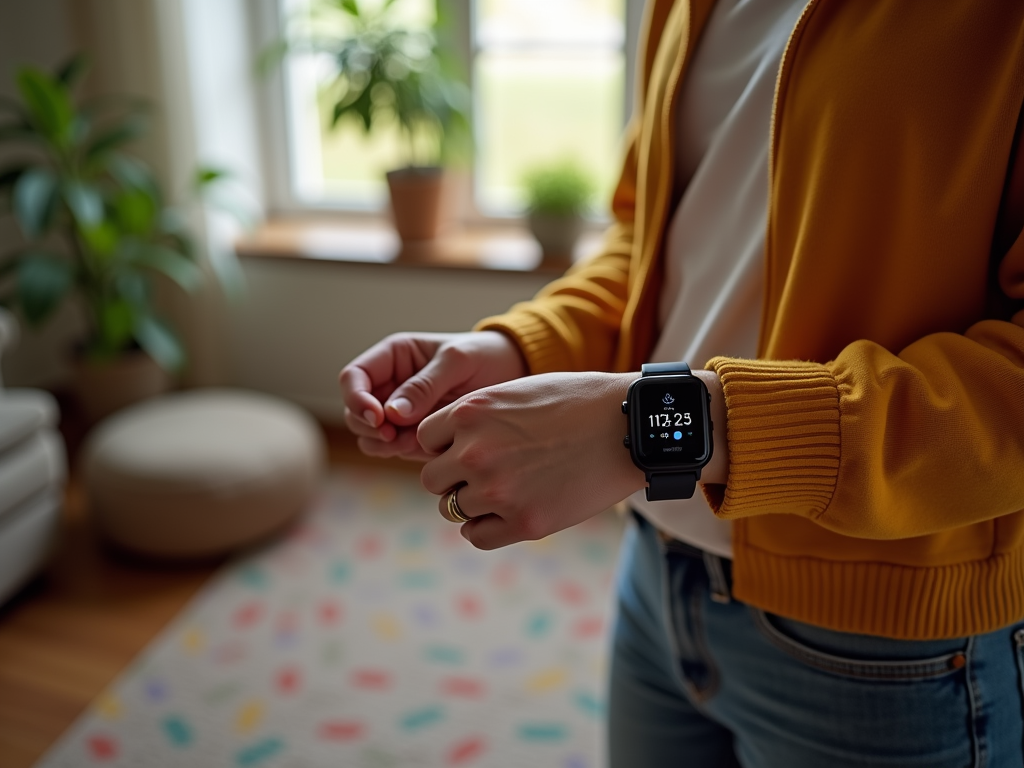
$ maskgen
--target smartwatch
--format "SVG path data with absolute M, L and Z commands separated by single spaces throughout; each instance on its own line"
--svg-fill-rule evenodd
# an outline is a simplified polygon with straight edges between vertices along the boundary
M 703 467 L 710 461 L 713 450 L 712 432 L 713 426 L 710 416 L 710 393 L 702 380 L 692 374 L 688 365 L 683 362 L 643 364 L 642 376 L 630 385 L 622 409 L 628 418 L 628 432 L 624 441 L 636 466 L 644 471 L 647 482 L 646 499 L 652 501 L 689 498 L 693 496 Z

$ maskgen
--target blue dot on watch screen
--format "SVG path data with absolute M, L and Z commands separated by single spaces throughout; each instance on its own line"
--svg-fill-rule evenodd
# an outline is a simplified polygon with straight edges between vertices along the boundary
M 672 434 L 675 440 L 680 440 L 682 437 L 682 432 L 680 431 L 676 431 Z

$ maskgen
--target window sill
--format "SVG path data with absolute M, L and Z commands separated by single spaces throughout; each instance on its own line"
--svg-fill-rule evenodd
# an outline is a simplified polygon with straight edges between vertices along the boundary
M 569 266 L 564 263 L 553 264 L 542 260 L 539 246 L 524 228 L 512 226 L 485 226 L 460 229 L 445 233 L 434 241 L 402 244 L 390 224 L 382 220 L 309 217 L 305 218 L 280 218 L 269 220 L 235 244 L 239 257 L 325 262 L 353 263 L 408 268 L 450 269 L 495 272 L 535 272 L 559 275 Z M 600 232 L 585 232 L 577 246 L 573 262 L 597 252 L 601 244 Z

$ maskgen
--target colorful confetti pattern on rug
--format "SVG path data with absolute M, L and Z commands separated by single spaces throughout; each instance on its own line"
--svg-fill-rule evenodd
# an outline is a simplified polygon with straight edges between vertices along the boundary
M 360 468 L 334 474 L 309 517 L 286 538 L 225 568 L 108 691 L 72 726 L 39 765 L 48 768 L 92 767 L 381 768 L 476 766 L 496 768 L 597 768 L 603 761 L 604 680 L 613 573 L 622 522 L 611 512 L 547 539 L 485 553 L 472 548 L 437 512 L 436 501 L 409 475 Z

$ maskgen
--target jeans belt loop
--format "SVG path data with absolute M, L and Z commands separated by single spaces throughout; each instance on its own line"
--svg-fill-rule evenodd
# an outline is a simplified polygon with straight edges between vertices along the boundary
M 721 558 L 704 550 L 703 555 L 704 565 L 709 577 L 709 589 L 711 598 L 715 603 L 727 604 L 732 601 L 729 584 Z

